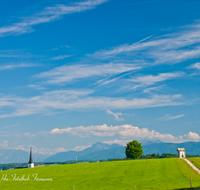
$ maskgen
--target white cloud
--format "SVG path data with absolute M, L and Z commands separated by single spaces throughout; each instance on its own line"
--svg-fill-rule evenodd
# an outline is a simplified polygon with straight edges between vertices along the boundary
M 146 108 L 153 107 L 168 106 L 181 105 L 184 103 L 177 101 L 183 97 L 180 94 L 176 95 L 154 95 L 148 98 L 138 98 L 128 99 L 122 98 L 94 97 L 88 96 L 94 91 L 87 90 L 83 91 L 67 90 L 57 90 L 59 91 L 46 92 L 40 96 L 36 96 L 28 98 L 16 97 L 12 97 L 6 96 L 0 99 L 0 107 L 4 107 L 8 106 L 14 110 L 13 112 L 7 113 L 0 115 L 0 118 L 12 117 L 17 116 L 22 116 L 40 113 L 45 113 L 45 114 L 61 110 L 91 109 L 129 109 Z
M 32 134 L 28 132 L 23 134 L 25 135 L 23 136 L 28 137 L 35 137 L 37 135 L 33 134 Z
M 32 150 L 35 155 L 35 153 L 45 155 L 50 155 L 60 152 L 68 151 L 66 149 L 62 147 L 54 148 L 47 148 L 39 147 L 39 148 L 35 146 L 32 145 Z M 4 140 L 6 141 L 3 141 L 3 143 L 0 143 L 0 148 L 14 150 L 22 150 L 28 152 L 30 151 L 30 145 L 20 144 L 19 144 L 16 142 L 13 143 L 8 145 L 8 141 Z
M 133 140 L 122 140 L 114 139 L 116 140 L 107 141 L 103 141 L 103 143 L 110 144 L 110 145 L 114 144 L 118 144 L 124 146 L 126 145 L 126 143 L 131 141 Z
M 167 136 L 161 136 L 165 138 L 154 138 L 154 140 L 158 140 L 156 139 L 162 140 L 162 142 L 166 142 L 181 143 L 191 141 L 195 141 L 199 142 L 200 141 L 200 137 L 199 134 L 193 132 L 189 132 L 189 133 L 182 136 L 181 135 L 177 137 L 175 137 L 169 134 L 164 134 Z M 134 139 L 130 140 L 126 140 L 116 139 L 115 140 L 105 141 L 102 142 L 105 143 L 112 145 L 110 144 L 118 144 L 124 146 L 126 145 L 126 143 L 131 141 Z M 172 137 L 170 139 L 168 136 L 168 135 Z
M 141 139 L 156 140 L 160 140 L 164 142 L 185 142 L 193 140 L 198 141 L 200 141 L 200 137 L 197 133 L 191 132 L 185 135 L 181 136 L 181 135 L 177 137 L 170 134 L 163 134 L 158 132 L 154 130 L 150 130 L 147 128 L 141 128 L 126 124 L 127 125 L 113 126 L 109 126 L 105 124 L 101 125 L 96 125 L 88 126 L 86 127 L 82 126 L 71 128 L 70 127 L 61 129 L 57 128 L 53 129 L 49 132 L 46 134 L 55 135 L 61 135 L 65 134 L 68 135 L 72 135 L 82 137 L 95 137 L 93 136 L 107 137 L 120 136 L 124 140 L 118 139 L 107 141 L 103 141 L 103 143 L 111 144 L 115 143 L 118 144 L 123 145 L 132 140 L 127 140 L 124 138 Z
M 81 146 L 77 146 L 73 149 L 71 150 L 76 151 L 81 151 L 87 148 L 91 147 L 91 145 L 86 145 L 88 146 L 83 145 Z
M 10 149 L 21 150 L 28 151 L 30 149 L 26 148 L 28 149 L 25 149 L 25 145 L 17 145 L 19 146 L 8 148 Z
M 110 63 L 112 64 L 92 65 L 78 65 L 66 66 L 62 66 L 55 68 L 52 70 L 39 74 L 34 77 L 39 78 L 43 78 L 47 80 L 47 83 L 52 84 L 60 84 L 68 82 L 74 80 L 87 78 L 91 77 L 102 76 L 106 76 L 112 74 L 119 74 L 124 72 L 136 70 L 140 68 L 136 65 L 132 64 L 114 64 Z
M 180 118 L 186 116 L 184 114 L 173 116 L 169 115 L 171 114 L 167 114 L 163 117 L 158 119 L 162 120 L 166 120 L 166 121 Z
M 189 139 L 193 139 L 200 140 L 200 137 L 197 133 L 189 132 L 187 136 Z
M 123 118 L 119 118 L 119 116 L 122 116 L 122 113 L 115 113 L 110 110 L 106 110 L 107 114 L 113 115 L 116 121 L 120 121 L 125 120 Z
M 34 153 L 45 155 L 51 155 L 55 154 L 59 152 L 63 152 L 67 150 L 66 149 L 62 147 L 54 148 L 47 148 L 32 146 L 33 149 L 32 149 Z M 29 152 L 30 150 L 30 146 L 25 146 L 25 151 Z
M 62 147 L 54 148 L 47 148 L 39 147 L 39 148 L 35 146 L 32 145 L 32 150 L 34 154 L 50 155 L 52 155 L 56 153 L 61 152 L 67 151 L 66 149 Z M 9 149 L 22 150 L 28 152 L 30 151 L 30 145 L 15 145 L 19 143 L 15 143 L 9 147 L 6 148 Z
M 59 128 L 52 129 L 49 133 L 49 134 L 53 135 L 66 134 L 78 136 L 83 137 L 95 136 L 106 137 L 111 137 L 117 135 L 118 135 L 125 138 L 131 137 L 134 138 L 140 138 L 159 139 L 170 140 L 174 140 L 177 138 L 169 134 L 162 134 L 153 130 L 151 131 L 150 131 L 146 128 L 141 128 L 135 127 L 131 125 L 111 126 L 105 124 L 103 125 L 89 126 L 85 127 L 81 126 L 79 127 L 59 129 Z
M 67 150 L 66 149 L 62 147 L 59 147 L 55 149 L 55 152 L 66 152 Z
M 51 58 L 53 60 L 60 60 L 73 56 L 71 55 L 59 55 L 59 56 Z
M 179 137 L 182 139 L 188 141 L 200 141 L 200 137 L 199 134 L 192 132 L 190 132 L 187 134 Z
M 3 141 L 3 143 L 0 143 L 0 147 L 3 148 L 7 148 L 8 146 L 8 141 L 4 140 L 6 141 Z
M 78 12 L 82 12 L 87 10 L 94 9 L 96 6 L 101 4 L 107 1 L 108 0 L 88 0 L 86 1 L 80 2 L 76 2 L 70 5 L 58 4 L 54 6 L 50 7 L 46 7 L 43 11 L 28 17 L 24 17 L 22 21 L 17 23 L 12 24 L 7 26 L 4 26 L 0 28 L 0 36 L 2 37 L 8 35 L 13 35 L 11 34 L 19 35 L 25 33 L 31 32 L 33 31 L 32 26 L 44 23 L 47 23 L 61 18 L 61 16 Z

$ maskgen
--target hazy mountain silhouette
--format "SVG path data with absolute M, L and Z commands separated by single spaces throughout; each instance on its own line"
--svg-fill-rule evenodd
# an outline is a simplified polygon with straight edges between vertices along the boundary
M 45 162 L 53 162 L 57 161 L 62 162 L 72 160 L 76 160 L 76 156 L 80 161 L 80 157 L 91 153 L 114 148 L 121 147 L 120 145 L 116 144 L 109 145 L 109 144 L 97 142 L 98 143 L 93 144 L 92 146 L 81 151 L 73 151 L 61 152 L 49 157 L 46 160 L 45 158 Z
M 22 150 L 6 149 L 1 149 L 0 152 L 0 164 L 13 163 L 25 163 L 29 161 L 29 157 L 30 153 Z M 41 162 L 48 156 L 46 156 L 39 154 L 34 154 L 33 152 L 33 161 L 36 162 Z
M 44 161 L 47 162 L 54 162 L 58 161 L 62 162 L 72 160 L 76 160 L 76 156 L 77 156 L 77 160 L 103 160 L 117 158 L 125 158 L 125 147 L 117 144 L 110 145 L 103 143 L 97 143 L 82 151 L 75 151 L 61 152 L 49 157 Z M 143 147 L 144 155 L 149 154 L 155 153 L 159 153 L 160 155 L 164 153 L 169 153 L 176 154 L 177 152 L 177 148 L 185 148 L 186 150 L 186 154 L 191 155 L 200 155 L 200 142 L 196 142 L 176 143 L 166 143 L 159 141 L 141 141 Z

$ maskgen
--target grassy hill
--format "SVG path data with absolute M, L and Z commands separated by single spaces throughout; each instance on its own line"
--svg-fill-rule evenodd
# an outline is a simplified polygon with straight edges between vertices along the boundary
M 120 161 L 93 163 L 72 164 L 68 165 L 61 165 L 38 167 L 30 169 L 22 169 L 14 170 L 0 171 L 0 179 L 7 174 L 7 179 L 12 179 L 12 174 L 16 174 L 16 177 L 27 178 L 29 174 L 32 181 L 8 181 L 0 180 L 0 189 L 7 189 L 5 190 L 13 189 L 17 190 L 26 189 L 32 190 L 33 189 L 46 189 L 85 190 L 135 190 L 136 185 L 137 190 L 154 189 L 185 189 L 190 187 L 190 176 L 192 180 L 193 187 L 200 187 L 200 175 L 190 168 L 184 160 L 176 158 L 169 158 L 167 159 L 159 159 Z M 33 175 L 37 174 L 37 179 L 53 178 L 53 181 L 35 181 Z

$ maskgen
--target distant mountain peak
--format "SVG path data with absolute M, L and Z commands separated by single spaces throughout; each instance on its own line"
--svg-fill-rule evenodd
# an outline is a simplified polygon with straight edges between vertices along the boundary
M 78 161 L 79 160 L 98 160 L 103 159 L 120 158 L 124 158 L 125 156 L 125 149 L 124 147 L 117 144 L 114 144 L 110 145 L 105 143 L 97 142 L 90 147 L 78 152 L 73 151 L 63 152 L 57 153 L 57 154 L 47 158 L 44 162 L 58 162 L 58 161 L 62 162 L 71 160 L 75 160 L 77 156 Z M 159 153 L 160 155 L 163 153 L 169 153 L 176 154 L 177 152 L 176 153 L 177 146 L 182 147 L 186 149 L 187 154 L 194 155 L 200 154 L 199 149 L 200 151 L 200 142 L 194 142 L 178 143 L 180 144 L 174 143 L 165 143 L 161 141 L 157 140 L 156 141 L 152 141 L 142 140 L 144 141 L 139 141 L 142 143 L 144 154 L 148 154 Z
M 76 151 L 78 152 L 73 151 L 61 152 L 49 157 L 50 158 L 48 158 L 44 161 L 47 162 L 62 161 L 71 160 L 75 160 L 76 156 L 77 156 L 79 160 L 79 157 L 92 153 L 104 150 L 106 150 L 114 148 L 122 147 L 121 145 L 115 144 L 110 145 L 105 143 L 98 142 L 92 145 L 92 146 L 85 149 L 81 151 Z

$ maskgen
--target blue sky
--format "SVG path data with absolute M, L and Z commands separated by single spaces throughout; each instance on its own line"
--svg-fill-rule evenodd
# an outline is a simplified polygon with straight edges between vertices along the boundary
M 117 143 L 124 145 L 127 141 L 135 139 L 160 140 L 166 142 L 200 141 L 199 97 L 200 91 L 199 85 L 200 65 L 200 15 L 199 10 L 200 2 L 196 0 L 192 1 L 180 0 L 173 1 L 157 0 L 148 1 L 144 0 L 97 0 L 75 1 L 63 0 L 17 1 L 9 0 L 1 3 L 0 12 L 0 121 L 0 147 L 6 149 L 18 149 L 27 150 L 32 143 L 35 152 L 48 155 L 67 150 L 81 150 L 96 142 Z

